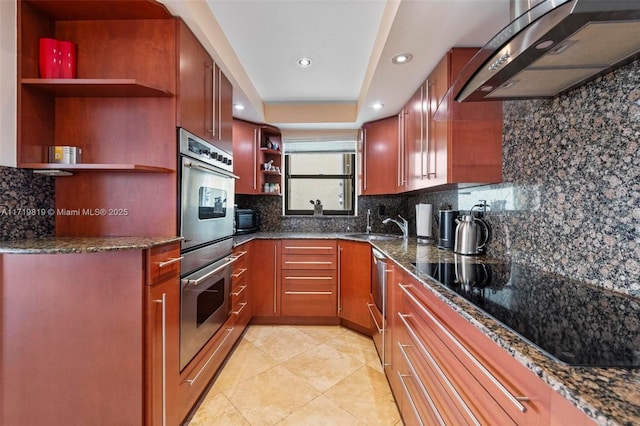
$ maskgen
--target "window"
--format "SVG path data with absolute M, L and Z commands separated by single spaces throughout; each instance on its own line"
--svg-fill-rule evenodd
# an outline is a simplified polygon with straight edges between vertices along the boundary
M 285 155 L 285 215 L 313 215 L 315 204 L 322 204 L 323 215 L 353 215 L 355 194 L 354 176 L 355 154 L 333 153 L 299 153 Z

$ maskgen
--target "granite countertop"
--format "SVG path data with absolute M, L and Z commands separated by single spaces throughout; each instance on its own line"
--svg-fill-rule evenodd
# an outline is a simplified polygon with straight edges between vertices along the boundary
M 146 249 L 169 243 L 181 241 L 183 237 L 171 237 L 57 237 L 8 241 L 0 241 L 0 254 L 51 254 L 84 253 Z
M 415 238 L 407 239 L 373 240 L 369 242 L 421 282 L 432 292 L 509 353 L 513 357 L 599 424 L 605 425 L 628 424 L 640 424 L 640 368 L 628 368 L 576 367 L 558 361 L 544 352 L 452 290 L 434 280 L 414 267 L 411 262 L 454 262 L 455 255 L 451 252 L 437 249 L 434 245 L 418 244 Z M 355 234 L 257 233 L 234 237 L 234 244 L 239 245 L 253 239 L 278 239 L 295 238 L 344 239 L 360 241 L 369 241 Z M 596 315 L 600 312 L 609 315 L 608 310 L 615 310 L 617 315 L 618 307 L 612 307 L 598 302 L 599 294 L 603 294 L 603 301 L 605 291 L 585 284 L 584 291 L 592 292 L 589 315 Z M 640 301 L 633 299 L 630 304 L 635 310 L 634 315 L 640 308 Z M 486 263 L 497 262 L 500 260 L 484 257 L 476 257 Z

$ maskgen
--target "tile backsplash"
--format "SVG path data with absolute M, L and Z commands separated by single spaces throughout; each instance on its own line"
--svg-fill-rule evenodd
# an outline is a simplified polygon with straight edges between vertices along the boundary
M 46 237 L 53 236 L 55 232 L 55 215 L 53 211 L 55 207 L 55 185 L 54 178 L 34 175 L 32 171 L 0 166 L 0 240 L 13 240 L 17 239 Z

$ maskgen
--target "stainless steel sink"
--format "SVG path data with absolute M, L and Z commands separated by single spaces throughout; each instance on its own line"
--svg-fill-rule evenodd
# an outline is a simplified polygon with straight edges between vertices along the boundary
M 401 239 L 402 237 L 401 235 L 385 234 L 370 234 L 362 233 L 360 234 L 346 234 L 349 236 L 373 241 L 388 240 L 392 240 Z

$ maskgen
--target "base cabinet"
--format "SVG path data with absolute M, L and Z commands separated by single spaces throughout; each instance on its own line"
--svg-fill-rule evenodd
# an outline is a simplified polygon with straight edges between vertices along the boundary
M 2 254 L 0 271 L 2 326 L 0 347 L 1 353 L 0 425 L 84 424 L 151 425 L 175 424 L 179 422 L 175 392 L 177 379 L 179 286 L 178 275 L 179 261 L 161 270 L 153 265 L 171 260 L 173 253 L 179 253 L 179 243 L 164 248 L 90 253 L 50 254 Z
M 350 325 L 355 325 L 363 332 L 372 333 L 373 326 L 371 317 L 367 305 L 371 291 L 371 247 L 369 243 L 340 240 L 338 244 L 338 275 L 339 291 L 338 314 L 341 320 L 345 321 Z
M 254 320 L 260 321 L 260 318 L 267 317 L 271 318 L 280 316 L 280 312 L 281 270 L 280 266 L 281 260 L 281 244 L 280 240 L 255 240 L 250 243 L 250 249 L 252 253 L 250 264 L 250 274 L 252 286 L 251 291 L 251 302 L 253 306 L 253 310 Z
M 578 424 L 592 424 L 591 420 L 565 399 L 560 397 L 546 384 L 449 307 L 409 274 L 405 273 L 401 281 L 395 283 L 402 298 L 395 313 L 400 323 L 400 331 L 393 336 L 393 345 L 398 347 L 400 356 L 400 367 L 396 374 L 400 386 L 394 386 L 390 377 L 394 393 L 401 392 L 402 396 L 401 410 L 406 425 L 419 424 L 558 424 L 565 420 Z

